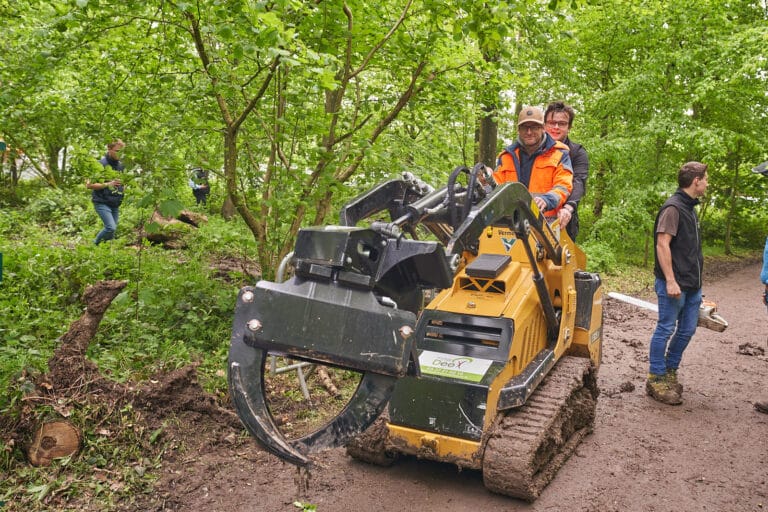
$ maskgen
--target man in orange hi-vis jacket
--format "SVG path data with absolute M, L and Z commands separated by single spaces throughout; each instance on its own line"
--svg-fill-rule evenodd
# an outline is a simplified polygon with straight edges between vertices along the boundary
M 565 203 L 572 189 L 573 171 L 568 147 L 552 138 L 544 129 L 544 113 L 540 107 L 526 106 L 520 112 L 518 120 L 518 137 L 516 141 L 504 149 L 497 159 L 497 166 L 493 176 L 497 184 L 513 181 L 518 181 L 525 185 L 531 193 L 538 208 L 543 212 L 549 222 L 557 218 L 557 212 Z

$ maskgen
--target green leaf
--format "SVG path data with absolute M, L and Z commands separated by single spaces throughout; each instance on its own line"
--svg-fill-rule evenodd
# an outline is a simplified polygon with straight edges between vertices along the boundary
M 156 234 L 160 232 L 161 230 L 161 226 L 156 222 L 151 222 L 145 226 L 145 231 L 149 234 Z
M 234 32 L 231 26 L 227 25 L 226 26 L 220 27 L 217 32 L 217 34 L 221 37 L 226 40 L 232 39 L 234 35 Z
M 181 202 L 176 199 L 170 199 L 162 201 L 157 208 L 164 217 L 176 218 L 181 212 L 184 208 L 184 206 Z
M 157 440 L 164 431 L 164 427 L 161 427 L 152 432 L 152 433 L 149 440 L 151 444 L 155 444 Z
M 138 206 L 141 208 L 145 208 L 153 206 L 155 202 L 156 198 L 154 194 L 150 193 L 145 195 L 138 201 Z

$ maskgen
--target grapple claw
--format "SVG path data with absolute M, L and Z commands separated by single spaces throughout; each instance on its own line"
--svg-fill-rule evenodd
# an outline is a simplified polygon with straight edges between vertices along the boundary
M 267 450 L 280 458 L 298 466 L 306 466 L 310 464 L 310 460 L 303 454 L 294 448 L 285 438 L 274 423 L 268 409 L 263 391 L 263 380 L 261 375 L 254 379 L 255 368 L 262 369 L 265 351 L 261 350 L 255 350 L 254 364 L 249 366 L 243 366 L 238 362 L 230 362 L 229 375 L 230 393 L 241 420 L 251 434 L 256 437 Z
M 342 445 L 367 428 L 383 411 L 398 378 L 419 373 L 412 336 L 416 322 L 416 311 L 422 307 L 424 288 L 445 288 L 451 285 L 451 272 L 441 245 L 433 241 L 421 241 L 389 236 L 373 229 L 344 226 L 303 229 L 299 232 L 293 258 L 295 276 L 284 282 L 260 281 L 241 290 L 236 306 L 229 357 L 229 387 L 236 410 L 245 426 L 269 452 L 298 466 L 310 465 L 307 455 L 320 449 Z M 295 359 L 353 370 L 363 374 L 357 390 L 341 413 L 316 432 L 295 440 L 287 440 L 272 420 L 264 393 L 264 360 L 273 352 Z M 360 212 L 371 212 L 370 204 L 361 204 Z
M 384 409 L 394 388 L 397 378 L 368 372 L 364 374 L 355 393 L 343 410 L 324 427 L 306 436 L 293 440 L 287 440 L 274 423 L 266 402 L 263 377 L 264 367 L 267 351 L 243 346 L 238 348 L 241 355 L 245 352 L 251 352 L 248 357 L 235 362 L 230 358 L 229 379 L 230 393 L 241 420 L 251 434 L 271 453 L 288 462 L 301 467 L 312 465 L 307 455 L 326 448 L 341 446 L 371 425 Z
M 284 283 L 260 282 L 254 287 L 244 287 L 238 299 L 229 356 L 229 388 L 235 408 L 242 422 L 263 447 L 280 458 L 298 466 L 308 466 L 311 462 L 307 455 L 322 449 L 341 446 L 371 425 L 384 409 L 394 388 L 397 378 L 406 375 L 413 345 L 407 334 L 416 321 L 413 313 L 381 305 L 371 291 L 344 287 L 331 283 L 293 279 Z M 266 401 L 264 380 L 265 362 L 269 353 L 282 353 L 292 358 L 361 371 L 363 375 L 355 393 L 342 411 L 328 423 L 315 432 L 294 440 L 286 439 L 273 420 Z M 314 324 L 314 329 L 306 328 Z

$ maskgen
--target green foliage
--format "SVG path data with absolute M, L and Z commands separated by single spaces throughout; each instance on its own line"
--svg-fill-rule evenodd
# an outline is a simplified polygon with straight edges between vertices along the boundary
M 113 304 L 103 322 L 103 339 L 98 339 L 93 357 L 122 380 L 132 371 L 149 372 L 165 365 L 180 365 L 198 357 L 198 352 L 219 351 L 227 339 L 236 286 L 222 286 L 209 278 L 211 256 L 216 253 L 212 245 L 205 256 L 186 261 L 182 258 L 169 259 L 162 249 L 148 247 L 137 253 L 135 249 L 120 247 L 118 241 L 94 247 L 89 239 L 63 237 L 58 225 L 51 219 L 34 229 L 20 219 L 27 216 L 3 212 L 0 216 L 0 232 L 23 231 L 24 237 L 10 239 L 4 248 L 4 276 L 0 298 L 0 328 L 4 341 L 0 351 L 0 367 L 4 368 L 2 385 L 7 384 L 9 376 L 26 368 L 42 371 L 56 344 L 56 340 L 82 311 L 79 297 L 86 285 L 102 279 L 126 279 L 129 284 L 125 292 Z M 126 353 L 115 355 L 110 350 L 122 348 L 117 342 L 139 339 L 146 343 L 137 347 L 127 347 Z M 57 195 L 57 208 L 68 210 L 73 206 Z M 29 208 L 38 212 L 41 201 L 32 200 Z M 47 198 L 53 191 L 44 190 L 40 197 Z M 102 341 L 109 350 L 100 350 Z
M 99 161 L 100 156 L 98 157 L 94 155 L 89 151 L 82 148 L 76 148 L 72 150 L 69 162 L 72 177 L 80 179 L 84 182 L 86 179 L 97 180 L 104 173 L 104 168 Z
M 5 422 L 14 421 L 26 395 L 35 391 L 32 381 L 47 370 L 47 363 L 59 343 L 59 338 L 83 312 L 82 294 L 88 285 L 104 279 L 127 280 L 127 287 L 111 303 L 88 350 L 87 357 L 97 365 L 102 374 L 116 381 L 143 381 L 154 374 L 196 362 L 202 386 L 219 397 L 226 394 L 225 368 L 236 290 L 255 277 L 239 270 L 248 267 L 246 255 L 252 240 L 243 226 L 216 218 L 198 230 L 192 250 L 176 253 L 150 246 L 138 248 L 124 245 L 118 240 L 96 246 L 79 232 L 94 230 L 95 212 L 71 233 L 61 230 L 65 218 L 89 199 L 47 188 L 29 192 L 27 207 L 17 210 L 0 210 L 0 235 L 4 266 L 0 294 L 0 387 L 7 391 L 0 396 L 0 414 Z M 0 445 L 0 473 L 4 474 L 0 489 L 0 500 L 12 494 L 16 503 L 28 510 L 46 510 L 50 497 L 65 495 L 70 504 L 94 502 L 101 509 L 110 509 L 119 501 L 125 503 L 152 487 L 164 445 L 162 433 L 137 431 L 131 408 L 115 412 L 73 404 L 57 404 L 57 411 L 69 410 L 71 421 L 84 429 L 86 449 L 75 458 L 57 461 L 56 470 L 28 468 L 20 447 Z M 128 217 L 140 217 L 143 213 L 130 201 L 120 209 Z M 59 413 L 43 407 L 34 414 L 55 416 Z M 223 272 L 217 269 L 220 261 L 231 262 Z M 129 232 L 132 228 L 121 221 L 120 229 Z
M 601 241 L 586 242 L 581 247 L 587 255 L 587 269 L 592 272 L 607 273 L 615 270 L 618 266 L 618 256 L 615 247 L 617 245 Z
M 142 269 L 132 269 L 130 285 L 116 298 L 102 321 L 99 334 L 91 346 L 89 355 L 98 362 L 102 371 L 121 382 L 130 377 L 142 379 L 161 369 L 173 369 L 222 351 L 228 338 L 232 311 L 234 307 L 235 290 L 209 279 L 205 261 L 168 260 L 157 256 L 164 250 L 157 248 L 144 248 Z
M 745 200 L 743 207 L 736 210 L 736 218 L 731 235 L 731 241 L 737 247 L 753 249 L 759 249 L 763 247 L 768 230 L 768 209 L 755 200 Z M 723 246 L 725 242 L 726 232 L 725 228 L 728 224 L 728 212 L 720 209 L 714 209 L 708 213 L 707 217 L 701 221 L 702 239 L 712 245 Z
M 47 225 L 49 229 L 57 231 L 64 235 L 76 235 L 82 233 L 83 228 L 93 223 L 93 218 L 96 214 L 93 211 L 90 200 L 90 192 L 83 187 L 78 187 L 74 190 L 76 197 L 72 198 L 72 191 L 67 192 L 61 189 L 43 189 L 28 205 L 26 210 L 38 225 Z
M 214 215 L 196 231 L 192 234 L 189 250 L 194 258 L 200 258 L 205 259 L 207 255 L 215 254 L 221 257 L 243 258 L 254 257 L 254 242 L 251 234 L 242 223 L 225 221 L 219 215 Z
M 513 105 L 567 99 L 579 112 L 572 136 L 588 149 L 593 168 L 584 205 L 595 206 L 599 218 L 605 205 L 617 204 L 628 190 L 644 190 L 656 183 L 673 181 L 674 170 L 688 158 L 711 162 L 711 190 L 719 208 L 739 208 L 728 198 L 751 194 L 751 184 L 735 179 L 735 172 L 766 158 L 760 128 L 765 112 L 764 10 L 748 2 L 730 6 L 711 0 L 692 5 L 651 2 L 634 5 L 528 1 L 515 3 L 427 2 L 404 13 L 402 3 L 349 3 L 350 28 L 342 4 L 335 2 L 228 5 L 206 0 L 199 4 L 115 4 L 92 2 L 53 2 L 34 10 L 9 4 L 4 67 L 0 69 L 0 130 L 22 147 L 41 176 L 66 188 L 83 181 L 97 149 L 116 136 L 126 140 L 125 162 L 139 183 L 127 190 L 127 198 L 151 206 L 184 200 L 179 190 L 187 167 L 201 164 L 230 179 L 253 216 L 252 233 L 259 262 L 270 267 L 290 248 L 296 227 L 325 220 L 335 209 L 315 209 L 331 193 L 334 204 L 405 168 L 438 185 L 455 165 L 474 163 L 476 119 L 491 111 L 500 124 L 499 139 L 514 138 Z M 724 219 L 737 244 L 744 219 L 733 212 Z M 69 164 L 59 169 L 62 148 L 69 148 Z M 690 31 L 689 19 L 699 20 L 701 30 Z M 226 152 L 222 132 L 234 136 Z M 202 31 L 196 42 L 191 22 Z M 407 25 L 396 22 L 405 13 Z
M 645 203 L 648 196 L 638 194 L 627 196 L 620 205 L 608 207 L 600 218 L 595 220 L 584 235 L 585 239 L 583 245 L 587 248 L 588 262 L 598 265 L 597 261 L 602 261 L 606 264 L 614 264 L 618 262 L 640 264 L 647 258 L 648 250 L 648 242 L 653 227 L 656 211 L 650 211 Z M 600 264 L 606 270 L 611 268 Z M 593 248 L 598 249 L 597 253 Z

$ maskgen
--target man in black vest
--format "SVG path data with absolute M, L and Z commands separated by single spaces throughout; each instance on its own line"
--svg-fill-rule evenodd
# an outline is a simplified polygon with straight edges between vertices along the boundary
M 678 189 L 662 206 L 657 216 L 654 228 L 655 238 L 655 289 L 658 301 L 658 321 L 650 342 L 650 366 L 646 390 L 651 397 L 663 403 L 672 405 L 681 404 L 682 385 L 677 381 L 677 372 L 684 351 L 696 330 L 702 297 L 702 282 L 703 260 L 698 218 L 694 208 L 705 193 L 708 185 L 707 165 L 699 162 L 687 162 L 678 171 Z

